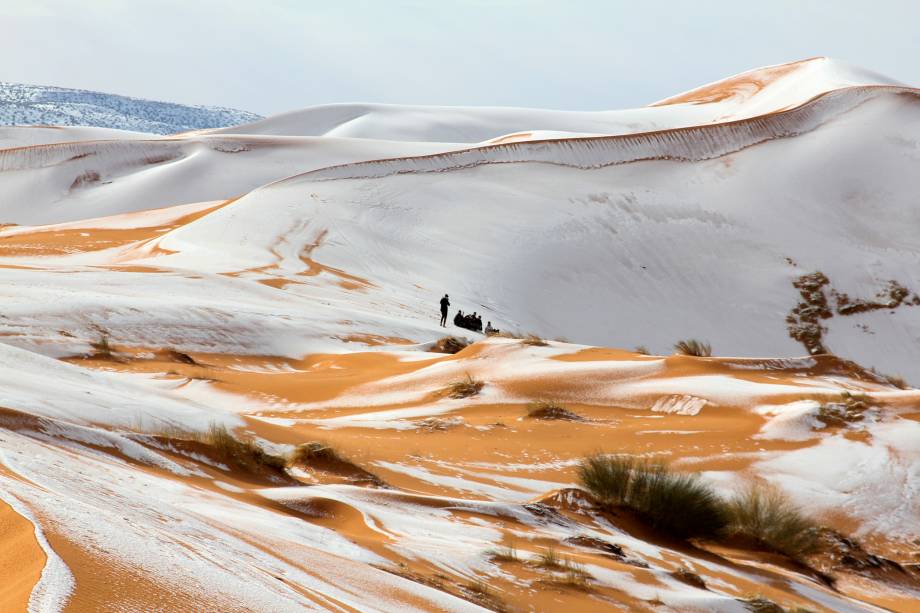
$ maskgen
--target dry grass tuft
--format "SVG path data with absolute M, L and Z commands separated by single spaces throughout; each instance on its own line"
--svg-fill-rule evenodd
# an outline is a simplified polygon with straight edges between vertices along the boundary
M 507 562 L 519 562 L 520 560 L 517 549 L 514 545 L 508 545 L 487 551 L 487 554 L 492 561 Z
M 786 613 L 784 609 L 774 602 L 766 598 L 759 596 L 757 596 L 741 600 L 740 601 L 745 608 L 753 613 Z
M 634 348 L 633 352 L 643 355 L 650 355 L 650 351 L 646 346 L 642 345 L 639 345 Z
M 504 603 L 492 590 L 484 581 L 477 579 L 466 584 L 460 587 L 462 594 L 471 601 L 485 608 L 499 613 L 503 613 L 507 611 L 507 607 Z
M 541 568 L 552 569 L 564 568 L 563 560 L 554 547 L 548 547 L 539 553 L 534 561 L 535 565 Z
M 819 527 L 807 517 L 778 490 L 770 487 L 752 485 L 729 501 L 728 506 L 731 532 L 753 540 L 766 548 L 786 555 L 796 560 L 820 551 L 822 544 Z
M 532 334 L 527 334 L 521 341 L 524 345 L 541 347 L 548 346 L 548 342 L 542 338 L 536 335 Z
M 711 347 L 708 343 L 695 339 L 679 340 L 674 346 L 674 350 L 679 354 L 698 357 L 711 357 L 712 353 Z
M 538 401 L 530 404 L 528 407 L 527 417 L 532 419 L 551 420 L 579 421 L 583 421 L 584 418 L 575 413 L 568 410 L 563 406 L 557 403 L 549 401 Z
M 255 440 L 238 438 L 223 425 L 212 423 L 206 432 L 196 440 L 207 444 L 215 451 L 216 455 L 229 463 L 251 470 L 268 468 L 276 470 L 283 470 L 287 464 L 285 458 L 266 452 Z
M 183 430 L 177 427 L 166 427 L 150 433 L 153 436 L 178 443 L 183 441 L 195 443 L 206 446 L 215 459 L 233 467 L 255 473 L 265 470 L 283 472 L 287 463 L 284 457 L 266 452 L 256 441 L 248 438 L 239 438 L 222 424 L 211 423 L 205 432 Z
M 341 476 L 356 484 L 364 484 L 379 487 L 385 487 L 385 483 L 376 475 L 366 470 L 340 454 L 333 447 L 318 441 L 312 441 L 297 446 L 287 459 L 288 466 L 300 466 Z
M 429 351 L 433 352 L 449 354 L 456 354 L 470 345 L 466 340 L 452 336 L 448 336 L 440 339 L 435 343 Z
M 288 458 L 288 465 L 310 465 L 319 462 L 346 462 L 333 448 L 323 443 L 317 441 L 313 441 L 305 444 L 298 445 Z
M 558 586 L 585 591 L 590 590 L 590 585 L 588 580 L 592 577 L 579 565 L 571 563 L 562 577 L 554 579 L 552 583 Z
M 466 379 L 452 382 L 447 386 L 446 390 L 449 397 L 455 399 L 461 399 L 471 397 L 477 395 L 481 391 L 484 386 L 484 382 L 473 379 L 471 375 L 467 374 Z
M 876 377 L 883 382 L 896 388 L 903 390 L 911 389 L 911 388 L 904 378 L 898 375 L 888 375 L 880 372 L 873 367 L 868 370 Z
M 91 343 L 90 344 L 93 350 L 92 357 L 98 359 L 105 359 L 110 360 L 114 358 L 114 350 L 110 342 L 108 334 L 103 331 L 100 335 L 99 339 Z

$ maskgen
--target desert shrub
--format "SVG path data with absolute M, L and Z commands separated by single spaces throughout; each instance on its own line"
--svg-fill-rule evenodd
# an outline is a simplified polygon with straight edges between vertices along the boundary
M 137 428 L 141 430 L 147 430 L 151 435 L 172 443 L 191 442 L 206 446 L 215 458 L 227 464 L 253 472 L 265 469 L 281 471 L 286 467 L 286 458 L 266 452 L 255 440 L 239 438 L 222 424 L 211 423 L 206 431 L 192 431 L 173 426 L 168 426 L 152 431 L 142 427 Z
M 250 469 L 270 468 L 277 470 L 285 469 L 286 463 L 285 458 L 266 452 L 259 444 L 252 440 L 238 438 L 223 425 L 212 423 L 206 432 L 196 437 L 198 441 L 208 444 L 214 451 L 217 456 L 228 462 Z
M 568 410 L 563 406 L 557 403 L 549 401 L 538 401 L 528 405 L 528 410 L 527 417 L 532 419 L 553 420 L 582 421 L 582 417 Z
M 680 567 L 670 574 L 677 579 L 689 585 L 702 589 L 707 589 L 705 582 L 700 575 L 685 567 Z
M 493 549 L 487 550 L 487 554 L 493 561 L 512 562 L 516 562 L 520 560 L 516 547 L 513 545 L 508 545 Z
M 711 357 L 712 353 L 711 347 L 708 343 L 695 339 L 679 340 L 674 346 L 674 349 L 677 353 L 690 356 L 701 357 Z
M 741 600 L 742 605 L 747 609 L 753 613 L 785 613 L 784 609 L 774 602 L 766 598 L 758 596 Z
M 583 459 L 578 466 L 578 477 L 584 487 L 601 502 L 612 506 L 625 505 L 627 500 L 633 470 L 638 464 L 637 459 L 626 456 L 606 456 L 598 454 Z
M 904 378 L 898 375 L 882 375 L 886 382 L 894 387 L 903 390 L 911 389 L 909 385 Z
M 890 375 L 879 372 L 876 368 L 872 367 L 868 370 L 876 379 L 887 384 L 902 390 L 910 389 L 910 386 L 903 377 L 896 375 Z
M 329 445 L 318 441 L 312 441 L 297 446 L 287 459 L 287 465 L 292 466 L 301 466 L 334 474 L 347 478 L 350 482 L 358 484 L 367 484 L 377 487 L 383 487 L 387 486 L 379 477 L 361 467 L 339 453 Z
M 484 581 L 477 579 L 463 585 L 460 589 L 465 597 L 475 603 L 489 610 L 503 613 L 508 610 L 505 604 Z
M 456 354 L 465 348 L 470 345 L 466 340 L 451 336 L 450 336 L 439 339 L 430 350 L 432 352 L 451 354 Z
M 548 344 L 545 340 L 538 336 L 533 334 L 528 334 L 520 341 L 524 344 L 530 346 L 537 346 L 541 347 L 548 346 Z
M 318 462 L 344 462 L 345 460 L 331 447 L 323 443 L 316 441 L 311 442 L 298 445 L 295 449 L 288 457 L 288 465 L 309 465 Z
M 538 567 L 551 569 L 562 568 L 564 565 L 563 561 L 554 547 L 547 547 L 537 555 L 535 563 Z
M 588 581 L 592 576 L 581 566 L 573 562 L 568 562 L 563 576 L 554 580 L 553 583 L 562 587 L 584 590 L 590 589 L 590 585 Z
M 817 525 L 808 518 L 776 488 L 753 485 L 729 500 L 728 507 L 731 532 L 751 539 L 768 548 L 797 559 L 820 550 L 821 546 L 820 532 Z
M 650 355 L 650 351 L 646 346 L 642 345 L 639 345 L 634 348 L 633 352 L 643 355 Z
M 713 490 L 695 475 L 674 472 L 663 464 L 615 456 L 596 455 L 583 459 L 577 472 L 582 483 L 599 501 L 609 505 L 628 507 L 644 517 L 652 527 L 675 536 L 686 538 L 699 537 L 703 538 L 717 536 L 726 528 L 729 519 L 725 504 Z
M 99 339 L 91 343 L 91 346 L 93 350 L 93 357 L 104 359 L 111 359 L 113 356 L 113 349 L 110 343 L 109 337 L 107 333 L 104 332 L 100 334 Z
M 467 374 L 466 379 L 452 382 L 446 387 L 449 398 L 460 399 L 475 396 L 481 391 L 484 386 L 484 382 L 473 379 L 471 375 Z

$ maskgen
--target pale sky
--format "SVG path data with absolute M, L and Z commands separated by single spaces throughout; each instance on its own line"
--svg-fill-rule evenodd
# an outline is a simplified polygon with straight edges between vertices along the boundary
M 643 105 L 704 83 L 759 66 L 825 54 L 916 86 L 920 85 L 920 0 L 661 0 L 0 0 L 0 80 L 72 87 L 185 103 L 228 106 L 268 114 L 331 102 L 373 102 L 419 104 L 520 106 L 583 110 L 615 109 Z

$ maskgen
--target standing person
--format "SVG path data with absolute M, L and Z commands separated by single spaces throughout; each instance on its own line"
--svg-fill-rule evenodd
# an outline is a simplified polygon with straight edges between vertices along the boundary
M 450 303 L 448 294 L 445 294 L 443 298 L 440 301 L 441 316 L 440 323 L 441 327 L 446 327 L 446 323 L 448 311 L 448 307 L 450 306 Z

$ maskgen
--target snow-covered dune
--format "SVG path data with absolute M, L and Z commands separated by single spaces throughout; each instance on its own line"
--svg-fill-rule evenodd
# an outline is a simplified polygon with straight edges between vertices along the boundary
M 914 90 L 899 88 L 842 89 L 791 111 L 733 123 L 656 134 L 490 146 L 431 156 L 360 163 L 320 170 L 259 190 L 214 213 L 164 235 L 158 245 L 177 254 L 162 259 L 163 264 L 216 271 L 276 266 L 280 275 L 308 270 L 300 255 L 309 247 L 312 258 L 370 281 L 374 298 L 394 305 L 423 303 L 443 289 L 455 295 L 455 304 L 485 313 L 496 325 L 624 346 L 643 344 L 662 351 L 683 336 L 702 336 L 732 355 L 796 355 L 808 350 L 790 336 L 790 315 L 802 299 L 795 280 L 820 270 L 831 280 L 826 290 L 872 301 L 894 281 L 913 295 L 920 290 L 920 243 L 913 232 L 914 196 L 920 188 L 916 173 L 920 102 Z M 907 299 L 890 318 L 887 311 L 841 314 L 825 320 L 825 347 L 870 366 L 918 377 L 920 320 Z M 408 318 L 401 336 L 418 337 Z
M 43 224 L 77 220 L 167 206 L 237 197 L 264 184 L 333 164 L 400 155 L 414 155 L 445 151 L 455 146 L 444 144 L 393 142 L 332 138 L 241 136 L 194 136 L 149 139 L 127 133 L 123 138 L 61 142 L 0 150 L 0 221 L 8 223 Z
M 797 106 L 822 93 L 846 87 L 866 85 L 899 85 L 891 79 L 829 58 L 815 58 L 807 60 L 752 70 L 642 108 L 592 112 L 582 112 L 513 108 L 445 107 L 369 104 L 336 104 L 313 107 L 263 119 L 256 122 L 210 131 L 220 133 L 319 136 L 342 136 L 372 139 L 477 143 L 514 133 L 526 135 L 533 132 L 550 132 L 596 134 L 629 134 L 742 119 Z
M 823 58 L 757 69 L 637 109 L 596 113 L 355 104 L 317 107 L 236 127 L 160 136 L 88 127 L 0 128 L 0 610 L 356 610 L 365 611 L 592 610 L 615 605 L 627 610 L 913 610 L 920 594 L 916 557 L 920 476 L 920 354 L 920 90 Z M 625 509 L 579 488 L 578 462 L 595 450 L 666 462 L 675 471 L 698 474 L 717 506 L 745 487 L 764 487 L 803 509 L 797 538 L 820 534 L 821 549 L 784 550 L 728 525 L 690 541 L 668 531 L 640 508 Z M 438 323 L 437 301 L 446 292 L 452 304 L 511 334 L 502 339 Z M 676 340 L 711 342 L 716 357 L 671 354 Z

